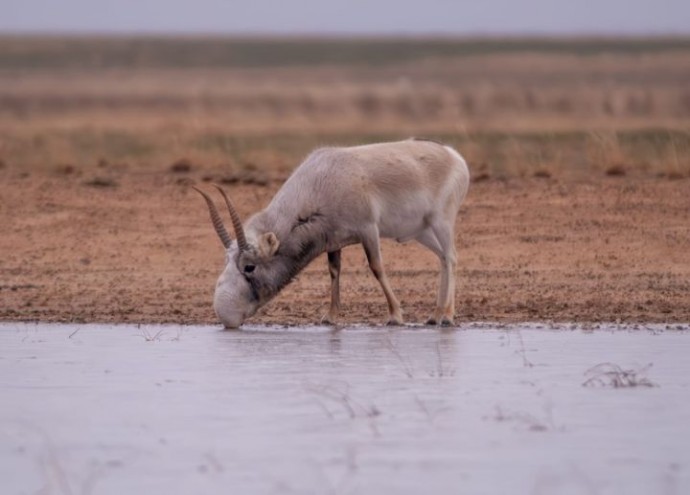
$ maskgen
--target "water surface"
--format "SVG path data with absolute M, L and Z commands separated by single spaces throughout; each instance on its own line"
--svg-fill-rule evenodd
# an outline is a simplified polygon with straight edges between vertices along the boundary
M 690 494 L 690 333 L 688 326 L 602 327 L 595 329 L 474 325 L 451 330 L 420 328 L 306 328 L 250 327 L 238 332 L 203 326 L 52 325 L 0 323 L 0 476 L 3 494 L 121 494 L 126 493 L 217 494 L 391 494 L 524 493 L 547 494 Z

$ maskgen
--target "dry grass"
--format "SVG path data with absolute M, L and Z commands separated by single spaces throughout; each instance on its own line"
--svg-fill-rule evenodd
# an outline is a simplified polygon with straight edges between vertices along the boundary
M 586 379 L 582 386 L 591 387 L 605 387 L 620 388 L 643 387 L 654 387 L 656 385 L 643 375 L 652 367 L 651 363 L 640 369 L 624 369 L 614 363 L 601 363 L 585 371 Z
M 690 44 L 684 40 L 583 42 L 550 41 L 474 42 L 417 40 L 403 43 L 408 52 L 391 43 L 369 41 L 287 43 L 265 41 L 225 46 L 221 40 L 146 40 L 128 43 L 121 40 L 64 40 L 54 48 L 42 39 L 0 38 L 0 162 L 23 169 L 68 169 L 78 172 L 104 164 L 125 169 L 166 169 L 183 159 L 192 167 L 238 175 L 258 170 L 284 177 L 310 149 L 323 144 L 350 144 L 425 135 L 457 145 L 468 158 L 477 177 L 558 177 L 580 172 L 616 175 L 642 172 L 676 179 L 690 175 Z M 273 57 L 270 46 L 284 54 L 283 60 Z M 241 51 L 231 58 L 225 48 Z M 82 60 L 74 54 L 89 54 Z M 177 49 L 180 59 L 171 58 Z

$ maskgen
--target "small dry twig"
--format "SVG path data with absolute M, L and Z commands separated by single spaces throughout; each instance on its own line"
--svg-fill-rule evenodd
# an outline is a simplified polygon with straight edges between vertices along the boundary
M 307 385 L 307 390 L 319 396 L 332 401 L 341 405 L 351 419 L 359 417 L 375 418 L 381 414 L 377 407 L 373 404 L 366 405 L 356 400 L 351 396 L 348 384 L 345 384 L 344 390 L 340 390 L 333 386 L 323 385 Z M 323 403 L 318 404 L 328 413 L 329 417 L 333 418 L 333 413 L 325 407 Z
M 521 356 L 523 360 L 523 367 L 532 367 L 535 365 L 527 358 L 526 353 L 526 351 L 523 339 L 520 331 L 518 329 L 517 333 L 520 345 L 520 349 L 517 351 Z
M 158 332 L 152 335 L 150 334 L 146 328 L 140 328 L 141 332 L 140 336 L 143 337 L 146 342 L 158 341 L 163 333 L 164 329 L 159 330 Z

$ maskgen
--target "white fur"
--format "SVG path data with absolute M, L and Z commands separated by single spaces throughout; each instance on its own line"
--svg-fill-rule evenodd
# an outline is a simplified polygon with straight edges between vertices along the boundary
M 240 253 L 234 242 L 228 250 L 228 263 L 217 284 L 214 306 L 220 319 L 227 327 L 236 327 L 274 296 L 302 269 L 314 258 L 325 251 L 329 253 L 329 270 L 331 274 L 331 307 L 326 319 L 333 322 L 340 307 L 339 292 L 340 250 L 349 244 L 362 243 L 372 271 L 382 287 L 388 304 L 389 320 L 394 323 L 402 323 L 401 308 L 391 289 L 382 265 L 379 237 L 394 238 L 401 242 L 416 240 L 439 256 L 441 272 L 436 308 L 430 321 L 447 324 L 453 320 L 456 255 L 454 241 L 455 218 L 469 188 L 469 173 L 464 158 L 451 147 L 424 140 L 409 140 L 393 143 L 383 143 L 347 148 L 326 148 L 315 151 L 299 166 L 265 209 L 253 216 L 246 224 L 244 229 L 250 248 Z M 271 245 L 266 246 L 266 239 L 272 240 Z

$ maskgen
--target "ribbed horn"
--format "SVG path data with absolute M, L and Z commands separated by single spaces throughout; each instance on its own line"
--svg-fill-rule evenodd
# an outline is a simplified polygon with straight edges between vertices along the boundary
M 235 208 L 223 189 L 219 185 L 213 184 L 219 190 L 223 197 L 225 201 L 232 220 L 232 222 L 235 233 L 240 251 L 244 251 L 248 250 L 249 246 L 248 246 L 240 217 Z
M 201 194 L 207 203 L 212 223 L 223 245 L 227 249 L 231 244 L 232 240 L 224 226 L 221 218 L 212 200 L 206 193 L 194 186 L 191 187 Z

